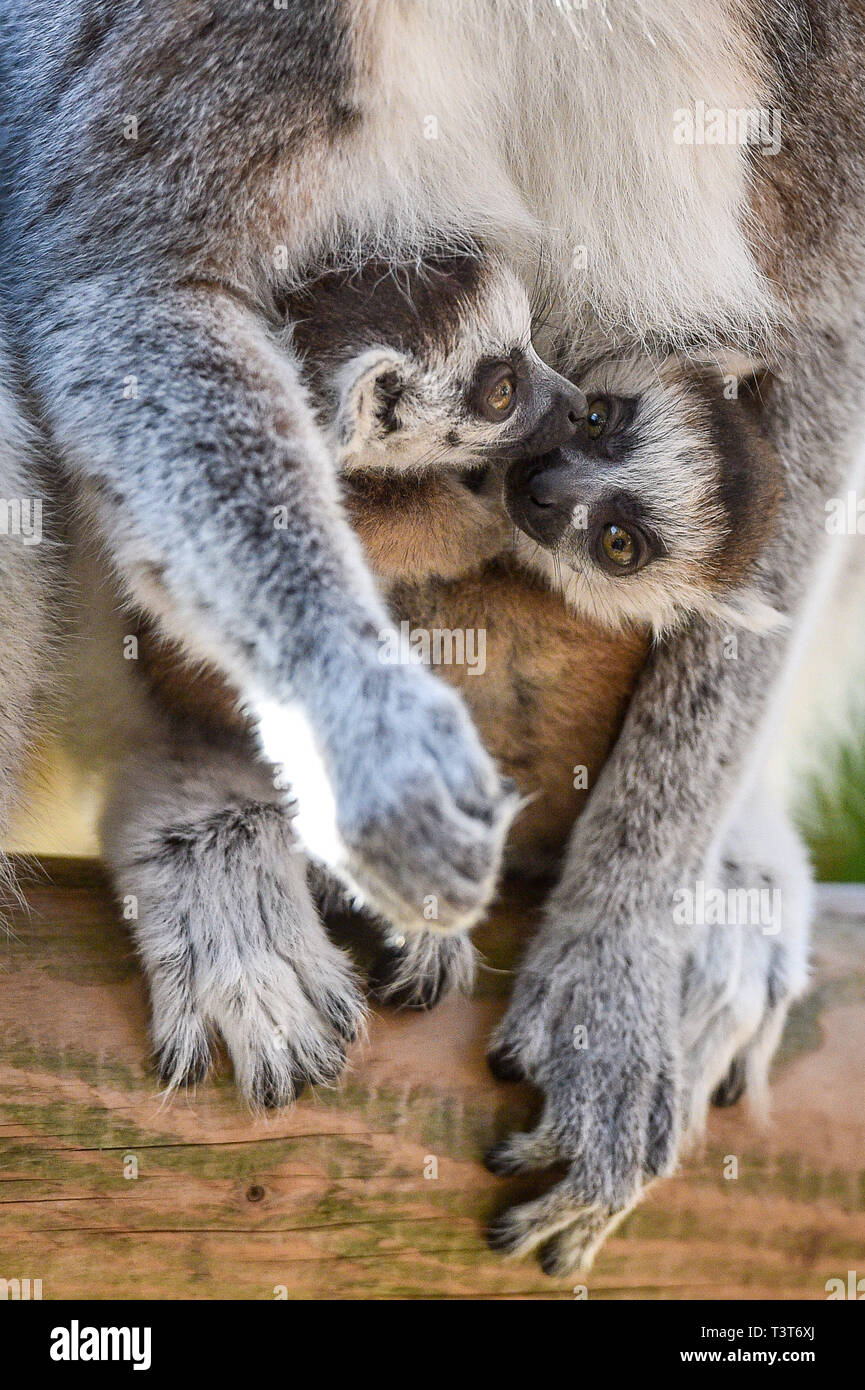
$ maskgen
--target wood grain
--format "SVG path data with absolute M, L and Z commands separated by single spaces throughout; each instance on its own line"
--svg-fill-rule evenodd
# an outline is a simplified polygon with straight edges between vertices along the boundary
M 130 943 L 97 868 L 89 861 L 46 860 L 29 878 L 25 905 L 14 909 L 0 956 L 0 1278 L 42 1278 L 44 1297 L 247 1299 L 573 1298 L 575 1280 L 550 1281 L 533 1262 L 506 1263 L 485 1250 L 484 1220 L 523 1188 L 490 1177 L 479 1163 L 484 1147 L 508 1126 L 529 1117 L 531 1097 L 491 1080 L 483 1061 L 485 1037 L 500 1011 L 521 936 L 533 925 L 532 903 L 511 897 L 477 937 L 487 960 L 475 999 L 446 1001 L 429 1015 L 377 1013 L 340 1089 L 318 1090 L 289 1113 L 254 1119 L 237 1100 L 228 1072 L 165 1104 L 149 1067 L 144 987 Z M 816 935 L 814 988 L 791 1020 L 776 1071 L 773 1125 L 762 1133 L 743 1107 L 713 1114 L 706 1146 L 624 1223 L 586 1279 L 590 1298 L 825 1298 L 825 1280 L 865 1266 L 865 919 L 862 894 L 828 900 Z M 738 1157 L 739 1178 L 723 1177 L 728 1155 Z

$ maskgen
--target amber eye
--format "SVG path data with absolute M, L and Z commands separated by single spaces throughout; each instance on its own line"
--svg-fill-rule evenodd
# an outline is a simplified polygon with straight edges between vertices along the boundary
M 597 438 L 603 433 L 609 418 L 609 404 L 604 398 L 598 398 L 589 403 L 586 420 L 587 431 L 590 437 Z
M 513 412 L 517 395 L 517 383 L 513 370 L 506 364 L 500 363 L 484 374 L 476 386 L 474 399 L 479 413 L 486 419 L 497 423 L 507 418 Z
M 634 535 L 620 526 L 611 523 L 604 526 L 601 536 L 601 541 L 604 553 L 608 559 L 613 565 L 622 570 L 633 568 L 640 557 L 640 548 Z
M 509 410 L 513 402 L 515 391 L 515 383 L 509 374 L 502 377 L 496 382 L 488 393 L 486 399 L 488 406 L 494 411 L 501 414 Z

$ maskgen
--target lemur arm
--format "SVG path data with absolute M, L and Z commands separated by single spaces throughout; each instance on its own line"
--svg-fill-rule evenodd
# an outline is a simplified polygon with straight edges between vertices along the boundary
M 765 746 L 796 648 L 786 633 L 739 635 L 737 659 L 730 659 L 721 630 L 699 623 L 654 650 L 642 675 L 620 737 L 573 835 L 562 879 L 549 903 L 543 928 L 527 954 L 512 1001 L 494 1040 L 491 1062 L 504 1077 L 528 1077 L 540 1087 L 547 1102 L 538 1128 L 500 1144 L 489 1159 L 495 1172 L 518 1172 L 567 1162 L 569 1174 L 543 1197 L 507 1211 L 490 1235 L 496 1248 L 522 1252 L 544 1244 L 544 1268 L 560 1275 L 590 1263 L 595 1250 L 652 1179 L 675 1166 L 681 1119 L 679 1021 L 680 965 L 692 935 L 674 916 L 677 889 L 696 891 L 696 880 L 711 877 L 719 843 L 749 785 L 764 772 Z M 852 310 L 846 332 L 804 342 L 781 383 L 776 380 L 762 420 L 767 438 L 785 460 L 788 485 L 773 540 L 759 562 L 761 585 L 781 610 L 795 616 L 798 635 L 808 627 L 807 603 L 828 560 L 824 499 L 843 492 L 852 477 L 863 420 L 855 357 L 865 314 Z M 848 405 L 828 425 L 820 404 L 829 391 Z
M 423 899 L 435 894 L 442 923 L 466 923 L 481 910 L 491 890 L 508 813 L 497 776 L 459 700 L 423 670 L 381 664 L 379 634 L 387 619 L 338 498 L 331 462 L 293 362 L 273 345 L 256 313 L 232 295 L 204 288 L 152 288 L 130 276 L 102 274 L 64 288 L 43 308 L 33 360 L 54 439 L 78 476 L 95 488 L 100 536 L 133 600 L 157 615 L 168 633 L 227 672 L 259 724 L 266 757 L 281 767 L 299 804 L 297 828 L 308 850 L 372 905 L 406 927 L 423 921 Z

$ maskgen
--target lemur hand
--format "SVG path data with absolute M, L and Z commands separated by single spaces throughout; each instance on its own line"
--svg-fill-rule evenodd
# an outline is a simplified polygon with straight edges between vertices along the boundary
M 493 1039 L 489 1062 L 499 1079 L 528 1079 L 542 1091 L 545 1104 L 540 1122 L 532 1132 L 513 1135 L 490 1151 L 486 1163 L 498 1175 L 531 1172 L 566 1163 L 568 1173 L 540 1198 L 508 1208 L 489 1228 L 492 1248 L 517 1256 L 542 1246 L 541 1263 L 547 1274 L 562 1275 L 590 1266 L 597 1248 L 639 1198 L 649 1181 L 670 1171 L 675 1162 L 678 1135 L 679 1073 L 677 1016 L 679 973 L 672 960 L 661 959 L 649 931 L 575 931 L 572 921 L 550 924 L 535 944 L 519 976 L 511 1004 Z
M 371 662 L 345 673 L 340 695 L 344 715 L 325 743 L 312 732 L 307 715 L 271 705 L 259 711 L 262 742 L 267 756 L 281 767 L 297 804 L 296 831 L 306 850 L 373 910 L 403 929 L 463 930 L 478 919 L 494 890 L 505 835 L 517 803 L 502 783 L 471 722 L 461 698 L 421 668 Z

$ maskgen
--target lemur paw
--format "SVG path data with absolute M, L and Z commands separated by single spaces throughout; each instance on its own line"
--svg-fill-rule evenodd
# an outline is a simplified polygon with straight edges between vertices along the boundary
M 347 957 L 326 936 L 306 886 L 305 862 L 293 842 L 288 818 L 277 804 L 237 803 L 179 818 L 193 809 L 181 795 L 170 823 L 141 815 L 124 848 L 123 863 L 114 857 L 115 882 L 121 893 L 134 892 L 139 910 L 136 935 L 151 986 L 153 1042 L 159 1073 L 170 1089 L 201 1079 L 210 1068 L 213 1039 L 221 1037 L 230 1055 L 239 1089 L 253 1106 L 275 1107 L 290 1104 L 307 1084 L 334 1082 L 344 1067 L 346 1046 L 356 1038 L 364 1020 L 365 1003 Z
M 309 1085 L 334 1083 L 346 1064 L 346 1044 L 355 1038 L 363 1015 L 363 1003 L 346 971 L 338 965 L 339 978 L 326 983 L 322 980 L 332 962 L 321 961 L 322 968 L 311 977 L 303 966 L 282 956 L 269 955 L 249 965 L 234 989 L 213 1000 L 210 1010 L 213 1023 L 226 1043 L 240 1090 L 254 1106 L 276 1108 L 288 1105 Z
M 635 953 L 623 951 L 616 960 L 605 959 L 604 943 L 580 937 L 565 944 L 545 941 L 518 980 L 514 998 L 492 1041 L 491 1064 L 497 1076 L 510 1080 L 528 1080 L 542 1091 L 545 1107 L 534 1131 L 511 1135 L 488 1153 L 487 1166 L 498 1176 L 543 1171 L 564 1165 L 567 1173 L 540 1198 L 506 1209 L 489 1227 L 491 1248 L 517 1257 L 539 1248 L 544 1271 L 561 1276 L 589 1266 L 605 1238 L 634 1206 L 653 1179 L 673 1171 L 679 1136 L 679 1069 L 675 1028 L 664 998 L 643 988 L 649 975 Z
M 458 695 L 417 667 L 376 665 L 365 669 L 345 695 L 345 716 L 324 753 L 300 712 L 264 705 L 257 710 L 264 752 L 281 769 L 296 807 L 295 826 L 303 846 L 370 909 L 403 931 L 468 929 L 482 914 L 494 892 L 506 833 L 519 802 L 510 788 L 503 784 Z
M 365 737 L 357 751 L 351 792 L 343 799 L 345 838 L 349 851 L 349 871 L 366 897 L 393 925 L 408 930 L 455 930 L 468 928 L 480 917 L 494 893 L 506 833 L 518 805 L 515 795 L 504 787 L 458 695 L 417 669 L 384 668 L 386 677 L 373 696 L 390 735 L 383 749 Z
M 363 1022 L 364 1002 L 345 962 L 329 943 L 312 974 L 304 962 L 289 958 L 273 948 L 258 948 L 250 940 L 234 960 L 214 960 L 212 970 L 204 969 L 186 998 L 170 997 L 170 986 L 163 988 L 159 970 L 152 971 L 153 1037 L 160 1076 L 170 1088 L 202 1079 L 210 1068 L 212 1039 L 222 1037 L 234 1069 L 236 1085 L 251 1105 L 269 1108 L 291 1104 L 306 1087 L 337 1080 L 345 1064 L 346 1045 L 355 1040 Z M 189 919 L 188 928 L 195 938 L 198 923 Z M 254 898 L 248 912 L 254 916 Z
M 441 936 L 430 931 L 409 936 L 401 945 L 392 942 L 385 945 L 375 959 L 370 974 L 370 985 L 377 998 L 391 1006 L 414 1009 L 430 1009 L 451 991 L 470 993 L 474 980 L 477 954 L 468 937 L 463 935 Z
M 205 1079 L 212 1065 L 212 1041 L 205 1023 L 194 1010 L 174 1004 L 167 998 L 168 990 L 162 989 L 160 979 L 153 979 L 151 996 L 152 1003 L 151 1030 L 156 1073 L 169 1090 L 196 1085 Z
M 158 973 L 151 975 L 153 1005 L 152 1026 L 158 1073 L 170 1090 L 203 1079 L 211 1067 L 211 1040 L 221 1036 L 228 1051 L 239 1091 L 254 1107 L 275 1108 L 290 1105 L 308 1085 L 335 1083 L 345 1066 L 347 1045 L 356 1038 L 364 1017 L 364 1003 L 355 983 L 346 977 L 325 987 L 318 971 L 312 980 L 292 961 L 271 952 L 251 952 L 230 977 L 212 981 L 188 1000 L 165 1000 Z

